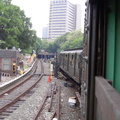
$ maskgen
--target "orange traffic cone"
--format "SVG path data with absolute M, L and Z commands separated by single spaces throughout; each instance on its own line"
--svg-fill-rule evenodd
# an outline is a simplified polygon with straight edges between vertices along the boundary
M 51 82 L 51 78 L 49 74 L 48 78 L 48 82 Z

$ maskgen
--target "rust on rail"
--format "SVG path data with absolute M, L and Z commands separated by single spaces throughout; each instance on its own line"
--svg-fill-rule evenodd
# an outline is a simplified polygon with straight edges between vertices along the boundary
M 47 92 L 43 100 L 42 104 L 39 109 L 38 112 L 35 117 L 34 120 L 38 120 L 37 119 L 39 116 L 41 112 L 46 101 L 48 96 L 48 94 Z

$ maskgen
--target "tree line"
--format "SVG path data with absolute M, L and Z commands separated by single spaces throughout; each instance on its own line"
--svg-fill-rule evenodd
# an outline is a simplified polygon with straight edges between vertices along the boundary
M 81 48 L 83 44 L 83 33 L 79 30 L 73 30 L 75 31 L 67 32 L 67 33 L 63 35 L 58 37 L 59 38 L 54 39 L 56 40 L 52 42 L 48 44 L 47 45 L 47 40 L 45 41 L 43 41 L 45 47 L 44 48 L 46 51 L 54 53 L 59 52 L 66 49 Z
M 11 49 L 14 45 L 17 49 L 18 48 L 22 49 L 22 52 L 28 52 L 32 50 L 35 46 L 37 38 L 38 39 L 36 35 L 36 31 L 31 29 L 32 27 L 32 23 L 30 22 L 30 18 L 26 17 L 26 16 L 23 10 L 20 10 L 20 8 L 18 6 L 11 4 L 11 0 L 0 0 L 0 26 L 3 26 L 1 27 L 0 28 L 0 41 L 2 44 L 0 46 L 1 49 L 5 49 L 7 47 L 9 49 Z
M 41 40 L 38 36 L 37 38 L 36 31 L 34 30 L 32 30 L 32 24 L 30 20 L 30 18 L 26 17 L 26 16 L 23 10 L 20 10 L 20 8 L 18 6 L 11 4 L 11 0 L 0 0 L 0 48 L 3 49 L 7 48 L 10 49 L 14 46 L 17 48 L 18 48 L 22 49 L 22 53 L 32 53 L 32 50 L 38 51 L 44 49 L 45 51 L 54 53 L 57 51 L 59 51 L 68 48 L 76 48 L 81 47 L 82 43 L 83 35 L 80 30 L 67 33 L 64 35 L 57 38 L 56 38 L 54 42 L 49 42 L 49 40 Z

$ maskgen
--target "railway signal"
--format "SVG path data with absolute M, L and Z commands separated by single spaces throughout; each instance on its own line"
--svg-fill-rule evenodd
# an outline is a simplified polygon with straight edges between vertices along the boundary
M 16 63 L 13 63 L 12 68 L 14 74 L 16 71 Z

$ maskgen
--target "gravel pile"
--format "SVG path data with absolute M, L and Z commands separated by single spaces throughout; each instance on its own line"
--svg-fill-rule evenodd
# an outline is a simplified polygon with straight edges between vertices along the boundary
M 54 78 L 56 77 L 52 77 L 52 81 L 50 82 L 48 82 L 48 76 L 44 76 L 37 87 L 38 88 L 22 105 L 9 116 L 4 120 L 33 120 L 33 119 L 37 113 L 38 109 L 42 103 L 43 100 L 45 96 L 46 92 L 48 92 L 48 91 L 50 87 L 52 82 L 56 82 L 57 87 L 58 86 L 61 86 L 61 95 L 60 112 L 60 120 L 80 120 L 80 114 L 79 103 L 77 106 L 73 107 L 70 106 L 70 104 L 68 104 L 68 101 L 70 97 L 74 97 L 77 90 L 73 87 L 65 87 L 64 84 L 66 81 L 59 79 Z M 39 118 L 39 120 L 43 120 L 43 116 L 44 117 L 45 120 L 50 120 L 50 118 L 52 115 L 54 111 L 54 107 L 51 111 L 52 112 L 49 112 L 46 110 L 44 115 L 41 115 L 42 117 Z M 49 65 L 48 63 L 44 63 L 45 67 L 45 73 L 48 74 L 50 73 L 49 69 Z M 47 106 L 49 105 L 50 99 L 48 99 L 46 103 L 44 108 L 47 109 L 46 105 Z M 54 100 L 53 98 L 53 107 L 56 103 L 57 96 Z

